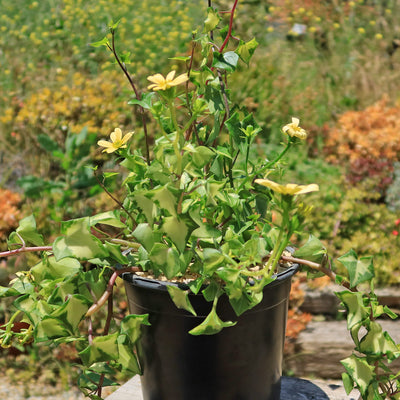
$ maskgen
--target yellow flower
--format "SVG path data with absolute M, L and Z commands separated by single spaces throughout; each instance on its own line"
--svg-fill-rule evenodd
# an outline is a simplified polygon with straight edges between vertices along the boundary
M 100 146 L 106 148 L 102 151 L 104 152 L 111 153 L 121 148 L 126 148 L 127 146 L 126 144 L 133 134 L 133 132 L 130 132 L 122 136 L 122 132 L 120 128 L 116 128 L 110 135 L 111 142 L 103 140 L 100 140 L 96 143 Z
M 256 183 L 269 188 L 276 192 L 286 195 L 293 195 L 309 193 L 310 192 L 319 191 L 319 186 L 316 184 L 304 185 L 290 184 L 282 185 L 267 179 L 256 179 L 255 182 Z
M 375 37 L 377 40 L 381 40 L 383 37 L 383 35 L 381 33 L 377 33 L 376 35 L 375 33 Z
M 297 137 L 300 139 L 306 139 L 307 137 L 307 133 L 304 129 L 299 126 L 299 122 L 300 122 L 298 118 L 292 117 L 292 123 L 285 125 L 282 129 L 282 131 L 292 137 Z
M 358 27 L 358 32 L 361 34 L 365 34 L 365 29 L 361 27 L 359 29 Z
M 172 70 L 174 71 L 169 72 L 165 79 L 161 74 L 157 74 L 150 76 L 147 78 L 152 84 L 148 86 L 148 89 L 151 89 L 155 91 L 162 90 L 166 90 L 174 86 L 176 86 L 185 82 L 189 79 L 187 74 L 182 74 L 174 79 L 176 71 Z

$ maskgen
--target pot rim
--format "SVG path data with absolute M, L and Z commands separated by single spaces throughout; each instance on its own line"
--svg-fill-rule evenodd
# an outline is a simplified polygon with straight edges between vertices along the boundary
M 190 289 L 188 284 L 180 282 L 163 281 L 156 279 L 152 278 L 148 278 L 137 275 L 132 272 L 124 272 L 121 276 L 124 281 L 128 282 L 137 286 L 158 291 L 168 291 L 167 286 L 174 286 L 178 287 L 183 290 L 187 290 Z M 294 264 L 289 267 L 280 267 L 284 270 L 282 270 L 272 276 L 275 279 L 265 287 L 271 286 L 270 287 L 274 286 L 291 277 L 296 273 L 299 268 L 299 264 Z M 189 295 L 193 295 L 193 293 L 189 293 Z M 204 285 L 205 288 L 208 285 Z

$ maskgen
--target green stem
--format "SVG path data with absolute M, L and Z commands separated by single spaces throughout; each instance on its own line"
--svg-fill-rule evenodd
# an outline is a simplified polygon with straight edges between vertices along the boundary
M 174 126 L 176 133 L 175 139 L 173 143 L 174 151 L 175 155 L 177 159 L 177 169 L 176 174 L 180 175 L 182 171 L 182 156 L 180 152 L 179 146 L 179 142 L 180 136 L 182 133 L 180 129 L 177 121 L 176 110 L 173 104 L 173 100 L 169 97 L 167 100 L 172 122 Z
M 11 333 L 11 332 L 13 325 L 14 321 L 21 312 L 20 310 L 17 310 L 10 319 L 8 323 L 7 324 L 6 333 Z
M 262 271 L 264 275 L 266 278 L 270 278 L 272 276 L 273 272 L 273 265 L 277 265 L 275 260 L 279 260 L 278 256 L 280 247 L 283 240 L 284 232 L 282 228 L 279 228 L 279 234 L 273 249 L 270 257 L 267 262 Z
M 266 166 L 262 168 L 265 169 L 266 169 L 271 167 L 281 160 L 282 158 L 287 152 L 291 146 L 292 143 L 290 139 L 289 140 L 284 150 L 272 161 L 266 164 Z

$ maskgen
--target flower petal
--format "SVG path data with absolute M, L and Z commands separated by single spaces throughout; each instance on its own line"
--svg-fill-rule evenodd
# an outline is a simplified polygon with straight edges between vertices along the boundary
M 128 143 L 127 142 L 132 136 L 134 132 L 129 132 L 125 134 L 121 141 L 122 144 Z
M 298 118 L 294 117 L 292 117 L 292 123 L 295 127 L 299 126 L 300 120 Z
M 303 194 L 316 191 L 319 191 L 319 186 L 316 184 L 308 184 L 310 185 L 305 185 L 301 186 L 301 190 L 297 193 L 299 194 Z
M 122 137 L 122 132 L 120 128 L 115 128 L 115 129 L 110 135 L 110 139 L 111 139 L 113 143 L 117 141 L 120 141 Z
M 185 82 L 189 79 L 188 75 L 185 73 L 186 74 L 182 74 L 175 78 L 171 83 L 171 84 L 175 86 L 181 84 Z
M 167 75 L 165 79 L 165 81 L 170 82 L 173 80 L 176 72 L 175 70 L 171 71 L 170 71 Z
M 165 78 L 160 74 L 159 73 L 148 77 L 147 78 L 149 81 L 154 83 L 159 84 L 163 82 L 165 82 Z

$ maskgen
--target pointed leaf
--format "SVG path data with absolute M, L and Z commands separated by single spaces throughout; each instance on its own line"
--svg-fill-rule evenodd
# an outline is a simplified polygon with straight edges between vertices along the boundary
M 371 280 L 374 276 L 374 269 L 373 264 L 372 257 L 361 257 L 359 260 L 354 250 L 350 250 L 349 252 L 338 258 L 338 261 L 342 263 L 346 268 L 348 270 L 350 283 L 351 287 L 354 287 L 363 282 Z
M 369 365 L 365 359 L 353 355 L 341 361 L 346 370 L 348 374 L 353 380 L 355 382 L 363 397 L 367 394 L 368 387 L 374 379 L 375 376 L 374 371 L 375 367 Z
M 249 64 L 250 60 L 258 46 L 258 42 L 254 38 L 247 42 L 240 41 L 239 45 L 235 52 L 236 52 L 243 61 L 247 64 Z
M 203 322 L 199 325 L 189 331 L 189 333 L 196 336 L 201 335 L 213 335 L 219 333 L 223 328 L 230 327 L 236 325 L 236 322 L 228 321 L 222 321 L 218 316 L 214 307 L 213 307 L 211 311 Z
M 220 17 L 217 10 L 210 7 L 208 9 L 207 18 L 204 23 L 204 28 L 203 33 L 207 33 L 215 29 L 220 21 Z
M 185 249 L 186 245 L 186 237 L 188 233 L 188 229 L 185 223 L 182 219 L 178 219 L 177 216 L 165 217 L 162 227 L 163 232 L 171 239 L 181 253 Z
M 65 235 L 56 239 L 53 244 L 53 251 L 57 261 L 66 257 L 74 257 L 80 260 L 87 260 L 95 258 L 101 258 L 106 257 L 108 253 L 100 240 L 93 236 L 90 232 L 89 218 L 82 218 L 82 219 L 67 221 L 62 223 L 62 231 Z
M 181 289 L 176 286 L 172 285 L 168 285 L 167 288 L 171 298 L 176 306 L 177 308 L 186 310 L 193 314 L 194 316 L 198 316 L 197 315 L 191 303 L 189 298 L 188 291 L 184 290 Z
M 40 246 L 44 245 L 43 236 L 37 232 L 35 217 L 32 215 L 22 219 L 19 223 L 19 225 L 16 231 L 22 238 L 26 243 L 31 243 L 36 246 Z M 9 242 L 10 244 L 15 243 L 21 243 L 21 240 L 15 232 L 10 235 Z
M 348 313 L 347 318 L 347 328 L 350 329 L 359 324 L 369 317 L 369 307 L 364 306 L 363 297 L 361 292 L 341 291 L 343 292 L 335 293 L 343 303 Z
M 96 42 L 89 44 L 93 47 L 99 47 L 104 46 L 108 47 L 110 45 L 107 36 L 102 39 Z
M 238 54 L 232 51 L 227 52 L 222 54 L 217 52 L 212 53 L 214 54 L 213 63 L 213 67 L 225 70 L 229 72 L 234 72 L 236 69 L 239 58 Z

